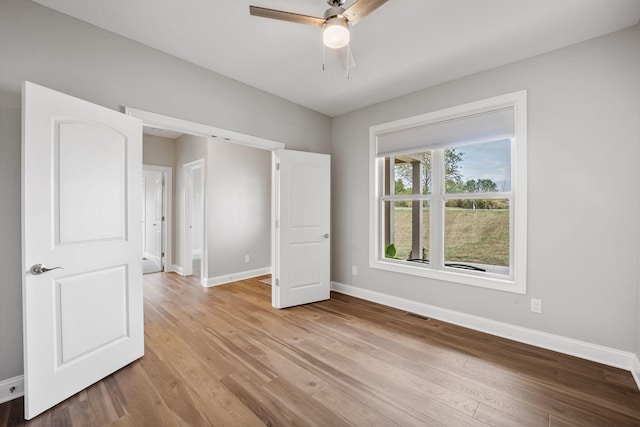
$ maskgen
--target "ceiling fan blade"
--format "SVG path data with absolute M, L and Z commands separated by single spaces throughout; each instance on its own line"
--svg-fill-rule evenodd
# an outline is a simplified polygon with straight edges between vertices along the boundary
M 287 12 L 254 6 L 250 6 L 250 15 L 280 20 L 297 23 L 314 26 L 324 26 L 325 20 L 321 18 Z
M 374 11 L 389 0 L 358 0 L 351 6 L 347 9 L 342 14 L 349 22 L 350 25 L 355 25 L 362 19 Z

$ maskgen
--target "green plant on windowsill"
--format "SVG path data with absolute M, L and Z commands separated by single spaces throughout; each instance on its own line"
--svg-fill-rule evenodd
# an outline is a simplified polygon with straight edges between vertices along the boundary
M 396 256 L 397 252 L 396 248 L 394 244 L 387 244 L 385 247 L 385 258 L 397 259 L 401 259 Z

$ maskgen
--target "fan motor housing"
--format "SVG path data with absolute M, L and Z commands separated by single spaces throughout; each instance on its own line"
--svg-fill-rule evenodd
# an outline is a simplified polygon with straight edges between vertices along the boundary
M 345 9 L 339 6 L 335 6 L 337 7 L 332 7 L 326 10 L 324 14 L 324 19 L 327 20 L 336 17 L 340 17 L 344 19 L 345 19 L 342 15 L 342 14 L 345 10 Z

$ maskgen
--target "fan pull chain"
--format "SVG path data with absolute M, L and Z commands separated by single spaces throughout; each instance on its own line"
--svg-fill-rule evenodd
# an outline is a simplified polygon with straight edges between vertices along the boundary
M 347 68 L 347 80 L 349 80 L 350 76 L 350 60 L 351 54 L 350 43 L 349 45 L 348 43 L 346 52 L 347 56 L 346 60 Z
M 322 67 L 323 73 L 325 70 L 325 65 L 326 53 L 325 55 L 326 48 L 323 42 L 322 46 L 323 50 L 322 55 Z

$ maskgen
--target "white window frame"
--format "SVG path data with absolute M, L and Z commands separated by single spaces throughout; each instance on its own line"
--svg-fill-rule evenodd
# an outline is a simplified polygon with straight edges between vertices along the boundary
M 527 260 L 527 91 L 516 92 L 374 126 L 370 128 L 369 164 L 370 168 L 369 266 L 372 268 L 440 280 L 521 294 L 526 294 Z M 384 186 L 384 158 L 377 158 L 377 143 L 378 135 L 394 132 L 476 114 L 481 112 L 504 107 L 514 107 L 515 137 L 511 139 L 511 169 L 510 222 L 510 272 L 509 276 L 459 270 L 442 266 L 441 259 L 444 253 L 430 254 L 434 259 L 432 264 L 412 265 L 408 262 L 384 258 L 384 224 L 382 212 L 381 193 Z M 444 185 L 436 185 L 438 170 L 432 170 L 432 194 L 427 199 L 441 198 L 443 200 L 453 198 L 481 198 L 482 194 L 444 194 Z M 440 252 L 444 246 L 444 220 L 440 211 L 431 210 L 431 233 L 437 236 L 438 241 L 435 246 Z M 435 169 L 437 162 L 432 160 Z M 412 198 L 403 195 L 403 199 Z

